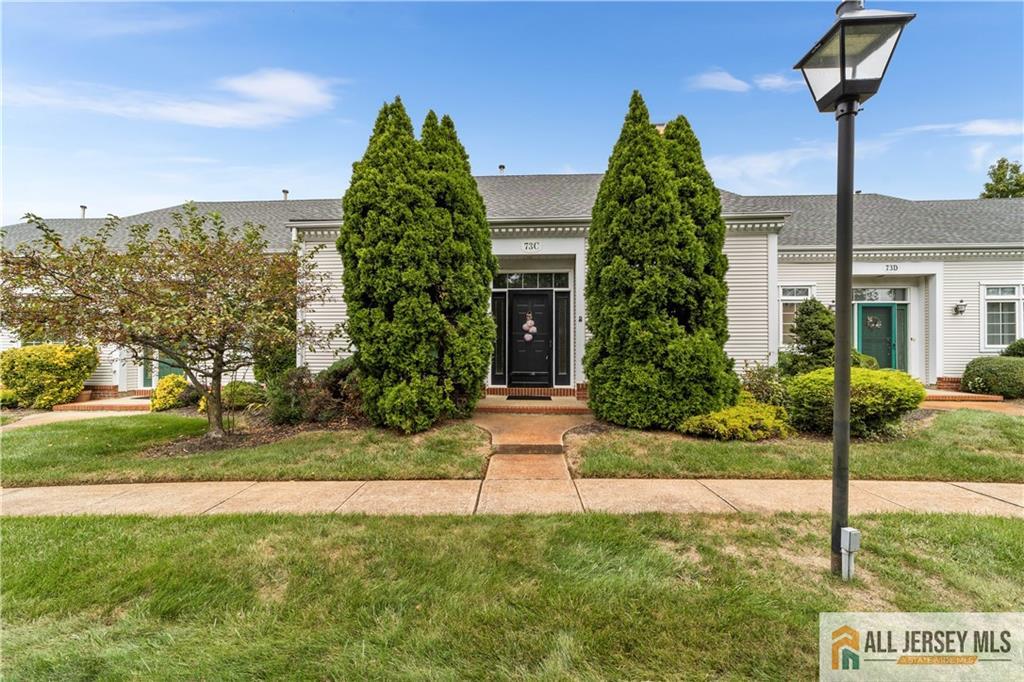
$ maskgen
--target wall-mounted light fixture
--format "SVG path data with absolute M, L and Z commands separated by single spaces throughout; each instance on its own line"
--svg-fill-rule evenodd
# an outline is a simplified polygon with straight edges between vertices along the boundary
M 834 312 L 836 309 L 836 303 L 835 299 L 833 299 L 828 306 L 829 310 Z
M 953 315 L 963 315 L 967 309 L 967 305 L 962 298 L 958 303 L 953 306 Z

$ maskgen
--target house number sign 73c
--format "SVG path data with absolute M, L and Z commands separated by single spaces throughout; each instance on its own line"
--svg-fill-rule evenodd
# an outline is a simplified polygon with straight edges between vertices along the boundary
M 899 265 L 897 264 L 885 264 L 885 271 L 888 272 L 895 272 L 899 270 Z
M 538 253 L 542 252 L 542 241 L 523 241 L 521 247 L 522 253 Z

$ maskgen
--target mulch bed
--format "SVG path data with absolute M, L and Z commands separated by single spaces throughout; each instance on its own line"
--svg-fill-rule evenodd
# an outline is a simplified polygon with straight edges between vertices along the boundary
M 221 438 L 210 438 L 204 435 L 182 438 L 152 447 L 141 452 L 139 456 L 145 458 L 160 458 L 184 456 L 269 444 L 306 432 L 315 431 L 343 431 L 353 428 L 354 424 L 345 420 L 322 423 L 306 423 L 290 426 L 273 425 L 263 420 L 250 420 L 245 426 L 232 432 Z

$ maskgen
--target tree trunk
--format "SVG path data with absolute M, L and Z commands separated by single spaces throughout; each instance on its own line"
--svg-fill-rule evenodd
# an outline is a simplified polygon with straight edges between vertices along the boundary
M 222 376 L 220 371 L 219 362 L 215 362 L 212 374 L 210 387 L 207 396 L 207 413 L 209 425 L 207 436 L 209 438 L 223 438 L 226 434 L 223 422 L 223 411 L 221 391 Z

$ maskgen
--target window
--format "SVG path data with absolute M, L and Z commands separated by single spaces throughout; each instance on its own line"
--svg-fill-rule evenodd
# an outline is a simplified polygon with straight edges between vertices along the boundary
M 857 288 L 853 290 L 853 300 L 856 302 L 903 302 L 907 301 L 907 288 Z
M 994 350 L 1005 347 L 1018 338 L 1024 337 L 1024 285 L 999 284 L 982 286 L 983 310 L 982 317 L 983 350 Z
M 512 289 L 519 288 L 534 289 L 539 288 L 543 289 L 552 288 L 558 289 L 562 288 L 567 289 L 569 285 L 569 272 L 510 272 L 508 273 L 500 273 L 495 276 L 492 289 Z
M 781 340 L 783 346 L 791 346 L 795 341 L 792 331 L 795 321 L 795 313 L 799 303 L 813 297 L 813 285 L 782 285 L 780 289 L 781 312 L 780 316 L 781 324 Z

